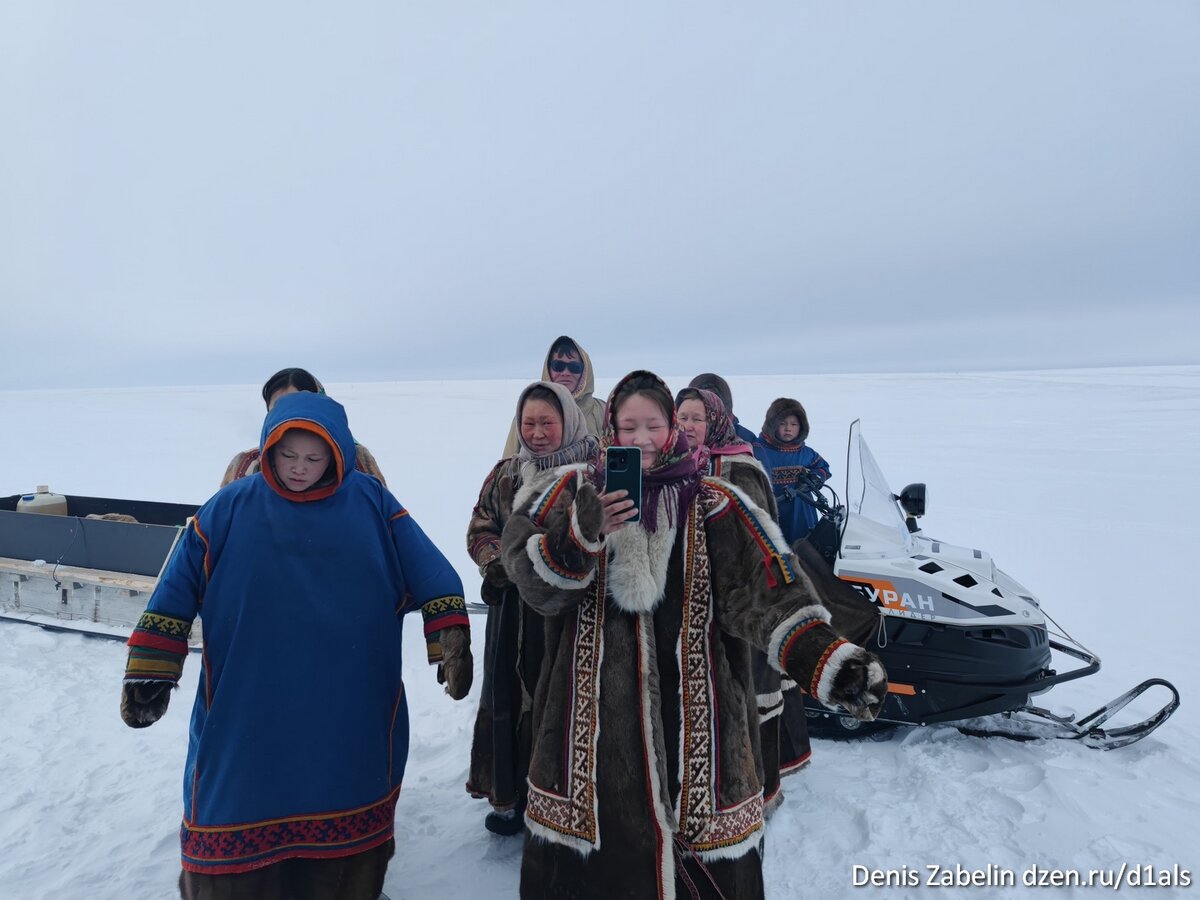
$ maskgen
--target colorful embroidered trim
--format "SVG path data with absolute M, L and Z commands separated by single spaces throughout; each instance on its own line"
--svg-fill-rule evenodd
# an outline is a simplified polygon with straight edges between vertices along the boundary
M 786 662 L 795 641 L 803 634 L 815 627 L 825 624 L 825 620 L 819 617 L 813 616 L 799 620 L 788 632 L 781 643 L 778 661 L 778 668 L 782 671 L 786 671 Z
M 705 532 L 697 515 L 692 512 L 687 520 L 684 565 L 685 576 L 680 641 L 681 748 L 682 764 L 680 772 L 679 823 L 680 837 L 690 849 L 700 854 L 735 855 L 738 844 L 752 845 L 747 840 L 763 828 L 763 798 L 761 790 L 751 797 L 725 808 L 718 806 L 720 754 L 716 690 L 713 680 L 712 651 L 712 604 L 711 573 Z M 711 502 L 719 502 L 719 498 L 710 497 Z
M 444 658 L 444 651 L 440 639 L 440 630 L 435 637 L 428 637 L 426 642 L 427 658 L 427 662 L 431 665 L 437 664 L 443 662 Z
M 603 539 L 593 542 L 584 537 L 578 522 L 576 506 L 572 503 L 569 530 L 569 536 L 572 542 L 585 554 L 591 556 L 598 556 L 604 547 Z
M 142 614 L 128 642 L 130 649 L 124 679 L 128 681 L 164 681 L 177 682 L 182 675 L 183 663 L 188 653 L 187 637 L 191 627 L 190 621 L 147 611 Z
M 469 628 L 469 622 L 464 598 L 456 594 L 432 599 L 421 606 L 426 642 L 427 660 L 431 665 L 443 660 L 443 654 L 440 638 L 440 631 L 446 628 L 460 625 Z
M 365 851 L 383 843 L 392 836 L 397 798 L 400 790 L 398 785 L 386 798 L 373 804 L 356 809 L 311 816 L 297 816 L 241 825 L 219 826 L 200 826 L 184 821 L 181 827 L 182 866 L 189 871 L 205 874 L 229 874 L 253 870 L 289 858 L 335 858 Z
M 827 647 L 821 656 L 814 670 L 810 685 L 809 695 L 819 699 L 818 689 L 823 671 L 830 658 L 837 649 L 850 643 L 843 639 L 837 639 Z
M 731 509 L 735 510 L 754 538 L 763 556 L 768 586 L 774 588 L 778 586 L 772 567 L 772 562 L 777 564 L 785 584 L 792 584 L 796 579 L 796 574 L 789 560 L 790 552 L 786 545 L 781 547 L 776 543 L 736 489 L 726 483 L 705 477 L 704 484 L 710 489 L 726 497 L 729 502 L 728 508 L 722 504 L 716 505 L 705 518 L 718 517 Z
M 166 681 L 177 684 L 182 674 L 185 655 L 144 647 L 132 647 L 130 651 L 124 677 L 124 681 Z
M 781 690 L 785 691 L 796 687 L 796 683 L 787 676 L 786 659 L 784 652 L 784 644 L 786 639 L 792 636 L 793 629 L 811 619 L 818 619 L 826 623 L 830 620 L 828 610 L 817 602 L 794 609 L 774 626 L 767 643 L 766 658 L 770 666 L 781 673 Z
M 141 637 L 160 637 L 179 642 L 179 652 L 187 653 L 186 640 L 191 629 L 192 621 L 162 614 L 145 611 L 141 615 L 128 643 L 132 646 L 138 644 Z
M 571 715 L 563 765 L 567 780 L 565 795 L 552 792 L 538 786 L 530 778 L 526 816 L 532 831 L 550 840 L 570 846 L 583 853 L 599 848 L 597 797 L 595 792 L 599 714 L 598 696 L 600 688 L 605 603 L 596 599 L 605 595 L 605 560 L 601 558 L 597 571 L 596 588 L 588 593 L 578 608 L 575 629 L 570 705 Z
M 801 770 L 810 762 L 812 754 L 812 750 L 810 749 L 800 756 L 790 761 L 781 763 L 779 773 L 781 778 L 795 773 Z
M 448 595 L 427 600 L 421 607 L 425 635 L 452 625 L 468 625 L 469 621 L 466 610 L 465 601 L 461 595 Z
M 582 572 L 573 571 L 564 567 L 561 562 L 557 561 L 550 552 L 546 534 L 533 534 L 526 543 L 526 551 L 538 576 L 548 585 L 565 590 L 576 590 L 585 587 L 592 582 L 595 572 L 594 567 Z
M 401 507 L 401 510 L 389 518 L 389 522 L 408 516 L 409 514 L 407 510 Z
M 547 489 L 535 504 L 529 517 L 538 526 L 543 526 L 555 502 L 562 493 L 569 481 L 577 477 L 574 472 L 565 475 Z
M 234 480 L 242 478 L 257 471 L 260 454 L 260 449 L 256 447 L 245 452 L 235 472 Z
M 796 466 L 782 466 L 772 469 L 771 476 L 772 485 L 793 485 L 798 483 L 800 472 L 806 467 Z
M 207 537 L 201 529 L 196 517 L 194 516 L 188 519 L 188 523 L 193 529 L 197 536 L 202 542 L 204 546 L 204 552 L 203 565 L 206 580 L 211 577 L 210 547 L 210 543 Z

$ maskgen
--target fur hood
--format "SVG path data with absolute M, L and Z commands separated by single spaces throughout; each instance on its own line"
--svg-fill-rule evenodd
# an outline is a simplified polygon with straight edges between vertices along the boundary
M 802 443 L 808 439 L 810 428 L 809 423 L 805 409 L 799 401 L 791 398 L 777 398 L 770 405 L 766 413 L 762 430 L 762 435 L 775 441 L 775 430 L 781 420 L 788 415 L 796 415 L 800 424 L 800 432 L 795 443 Z

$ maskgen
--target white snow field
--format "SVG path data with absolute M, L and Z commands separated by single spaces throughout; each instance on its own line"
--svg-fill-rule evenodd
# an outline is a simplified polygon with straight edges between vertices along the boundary
M 1197 718 L 1200 624 L 1193 581 L 1200 542 L 1200 366 L 958 374 L 731 378 L 737 412 L 753 430 L 776 395 L 801 398 L 814 424 L 809 442 L 830 460 L 838 487 L 844 478 L 846 428 L 856 416 L 894 490 L 913 480 L 929 484 L 927 535 L 992 552 L 999 566 L 1032 590 L 1052 617 L 1104 660 L 1097 676 L 1060 686 L 1038 700 L 1058 711 L 1087 712 L 1146 677 L 1162 676 L 1178 686 L 1184 703 L 1171 721 L 1137 745 L 1104 753 L 1064 741 L 1023 743 L 968 737 L 947 726 L 903 730 L 857 743 L 818 741 L 810 768 L 784 782 L 787 799 L 766 830 L 765 871 L 771 898 L 1097 896 L 1110 888 L 1021 886 L 1031 869 L 1124 872 L 1123 896 L 1143 894 L 1132 882 L 1151 873 L 1200 876 L 1200 722 Z M 176 897 L 182 768 L 199 659 L 189 659 L 182 687 L 164 719 L 148 730 L 130 730 L 118 718 L 118 693 L 126 650 L 118 643 L 0 622 L 0 899 Z M 4 436 L 0 444 L 0 494 L 23 492 L 43 483 L 62 493 L 199 503 L 212 494 L 232 453 L 256 443 L 263 410 L 257 386 L 0 392 Z M 347 406 L 355 436 L 374 452 L 394 492 L 458 568 L 471 598 L 479 579 L 464 550 L 464 529 L 480 483 L 501 449 L 522 381 L 332 384 L 329 392 Z M 422 657 L 419 620 L 410 618 L 405 643 L 413 745 L 397 812 L 397 850 L 385 887 L 392 899 L 516 897 L 522 839 L 492 837 L 481 825 L 487 805 L 464 794 L 470 731 L 479 690 L 457 705 L 442 692 Z M 993 884 L 937 888 L 923 884 L 930 865 L 990 871 Z M 892 871 L 890 886 L 855 886 L 856 866 Z M 1190 896 L 1195 890 L 1179 885 L 1145 890 L 1150 897 Z M 482 628 L 475 635 L 476 660 L 482 657 Z M 1151 699 L 1128 713 L 1148 713 Z M 998 886 L 1009 871 L 1016 886 Z

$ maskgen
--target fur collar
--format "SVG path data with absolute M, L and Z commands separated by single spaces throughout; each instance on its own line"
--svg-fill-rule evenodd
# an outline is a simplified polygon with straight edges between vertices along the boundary
M 630 613 L 649 613 L 655 610 L 664 597 L 669 561 L 674 544 L 678 525 L 668 525 L 665 506 L 668 499 L 665 494 L 660 498 L 659 527 L 653 534 L 636 524 L 632 524 L 608 534 L 606 541 L 608 551 L 606 582 L 609 594 L 617 607 Z

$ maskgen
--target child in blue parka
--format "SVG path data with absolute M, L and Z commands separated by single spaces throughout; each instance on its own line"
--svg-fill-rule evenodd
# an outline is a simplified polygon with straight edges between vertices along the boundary
M 814 450 L 805 443 L 809 433 L 809 422 L 801 402 L 791 398 L 777 398 L 768 408 L 760 436 L 754 447 L 755 456 L 760 460 L 770 477 L 778 505 L 780 526 L 789 545 L 808 535 L 818 519 L 818 511 L 805 498 L 812 498 L 812 490 L 830 477 L 829 464 Z
M 163 715 L 188 653 L 187 635 L 196 616 L 203 618 L 203 652 L 184 775 L 181 891 L 185 897 L 287 898 L 297 882 L 343 884 L 339 897 L 377 897 L 393 848 L 394 813 L 406 764 L 409 736 L 401 656 L 404 613 L 421 610 L 428 653 L 454 700 L 467 695 L 472 675 L 469 628 L 461 581 L 450 564 L 381 481 L 355 470 L 355 446 L 342 405 L 322 394 L 300 392 L 281 397 L 268 413 L 261 433 L 261 470 L 225 486 L 190 519 L 131 638 L 121 702 L 122 719 L 131 727 L 147 727 Z

